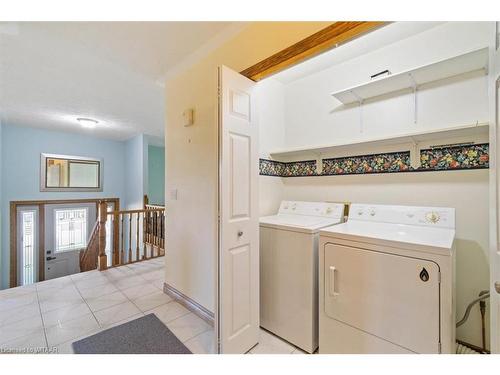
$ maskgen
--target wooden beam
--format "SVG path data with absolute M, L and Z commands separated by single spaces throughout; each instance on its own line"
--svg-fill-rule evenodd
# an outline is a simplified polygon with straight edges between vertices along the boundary
M 285 49 L 269 57 L 242 71 L 241 74 L 255 81 L 258 81 L 270 75 L 274 74 L 287 68 L 351 40 L 363 35 L 387 24 L 386 22 L 358 21 L 344 21 L 342 22 L 336 22 L 312 35 Z

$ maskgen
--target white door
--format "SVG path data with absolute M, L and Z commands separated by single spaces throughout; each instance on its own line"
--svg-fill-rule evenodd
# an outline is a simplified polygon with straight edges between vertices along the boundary
M 45 210 L 45 279 L 47 280 L 73 274 L 80 272 L 79 257 L 80 251 L 85 248 L 93 227 L 96 221 L 96 203 L 86 203 L 84 204 L 62 204 L 46 205 Z
M 255 116 L 256 112 L 254 87 L 255 82 L 223 66 L 219 68 L 219 236 L 217 330 L 220 353 L 244 353 L 257 344 L 259 333 L 259 255 L 258 208 L 258 126 Z
M 492 353 L 500 353 L 500 246 L 499 235 L 500 231 L 499 210 L 499 204 L 500 200 L 499 191 L 500 178 L 499 167 L 499 155 L 498 139 L 500 128 L 500 52 L 499 46 L 500 42 L 500 22 L 496 22 L 495 33 L 494 48 L 491 47 L 489 76 L 490 82 L 489 88 L 490 98 L 490 116 L 491 120 L 490 133 L 490 144 L 491 152 L 494 156 L 490 167 L 490 176 L 491 192 L 490 196 L 491 202 L 490 206 L 492 211 L 490 217 L 494 226 L 491 227 L 490 242 L 490 277 L 491 281 L 490 294 L 490 299 L 491 349 Z

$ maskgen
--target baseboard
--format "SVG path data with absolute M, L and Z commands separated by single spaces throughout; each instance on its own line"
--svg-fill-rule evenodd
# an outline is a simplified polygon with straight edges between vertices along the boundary
M 214 313 L 210 311 L 192 299 L 165 282 L 163 288 L 163 292 L 171 297 L 179 303 L 214 327 Z

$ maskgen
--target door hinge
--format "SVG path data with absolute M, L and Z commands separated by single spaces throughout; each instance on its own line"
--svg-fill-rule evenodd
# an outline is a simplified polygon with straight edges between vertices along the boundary
M 438 342 L 438 353 L 441 354 L 442 352 L 442 346 L 441 342 Z
M 438 271 L 438 284 L 441 284 L 441 273 L 442 272 Z

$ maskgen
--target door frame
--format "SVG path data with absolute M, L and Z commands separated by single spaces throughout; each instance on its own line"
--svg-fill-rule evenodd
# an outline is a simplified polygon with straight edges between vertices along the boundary
M 38 243 L 38 271 L 39 281 L 45 280 L 45 205 L 52 204 L 96 203 L 96 212 L 98 212 L 98 206 L 100 201 L 113 202 L 119 211 L 120 205 L 120 198 L 90 198 L 88 199 L 76 199 L 40 200 L 10 201 L 10 207 L 9 224 L 10 228 L 9 232 L 10 250 L 10 263 L 9 288 L 18 287 L 18 281 L 17 230 L 17 211 L 18 207 L 27 206 L 38 206 L 38 213 L 39 219 L 38 228 L 39 232 Z
M 494 22 L 494 34 L 489 44 L 489 72 L 488 80 L 489 112 L 490 125 L 489 140 L 490 158 L 489 181 L 489 205 L 490 209 L 489 220 L 490 241 L 489 245 L 490 289 L 490 349 L 491 353 L 500 353 L 500 316 L 500 296 L 496 293 L 494 283 L 499 280 L 498 275 L 500 271 L 499 237 L 499 182 L 498 180 L 499 176 L 498 169 L 499 165 L 497 141 L 498 137 L 498 128 L 500 125 L 499 100 L 500 100 L 498 92 L 500 83 L 500 48 L 499 44 L 500 22 Z

